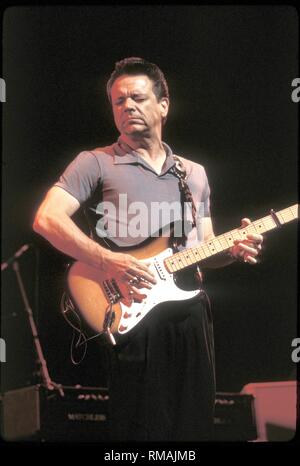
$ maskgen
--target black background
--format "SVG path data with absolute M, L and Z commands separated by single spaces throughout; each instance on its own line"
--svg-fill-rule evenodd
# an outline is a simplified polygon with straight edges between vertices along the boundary
M 211 6 L 141 6 L 37 7 L 12 7 L 5 12 L 3 27 L 3 77 L 6 82 L 6 102 L 3 106 L 3 148 L 2 255 L 5 259 L 23 244 L 34 241 L 39 248 L 38 256 L 32 248 L 19 260 L 28 294 L 41 335 L 41 340 L 52 378 L 59 383 L 106 384 L 106 377 L 102 358 L 96 343 L 92 343 L 81 367 L 72 366 L 69 356 L 70 332 L 59 313 L 59 301 L 67 259 L 30 231 L 34 214 L 45 193 L 78 151 L 112 143 L 117 137 L 104 89 L 115 62 L 127 56 L 141 56 L 158 64 L 164 72 L 170 86 L 171 104 L 164 140 L 179 154 L 199 162 L 206 168 L 211 188 L 211 208 L 216 234 L 238 226 L 242 217 L 260 218 L 272 208 L 279 210 L 297 202 L 298 107 L 291 99 L 293 79 L 298 76 L 298 18 L 295 8 L 282 6 Z M 206 273 L 206 285 L 213 305 L 217 372 L 217 390 L 238 391 L 248 382 L 287 380 L 295 377 L 295 365 L 291 359 L 291 340 L 297 336 L 296 224 L 292 223 L 266 236 L 263 258 L 257 267 L 240 264 Z M 1 365 L 3 391 L 33 383 L 34 357 L 32 338 L 12 269 L 2 273 L 2 338 L 6 339 L 7 361 Z

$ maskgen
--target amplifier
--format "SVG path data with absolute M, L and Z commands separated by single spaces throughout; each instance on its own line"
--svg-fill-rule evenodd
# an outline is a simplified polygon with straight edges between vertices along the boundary
M 242 393 L 253 395 L 254 399 L 255 412 L 256 416 L 256 424 L 258 433 L 257 442 L 278 441 L 290 441 L 295 437 L 297 425 L 297 381 L 289 381 L 284 381 L 253 383 L 249 383 L 242 388 Z
M 40 384 L 5 392 L 2 397 L 1 410 L 1 433 L 4 440 L 9 441 L 82 442 L 103 442 L 108 440 L 108 392 L 107 388 L 72 386 L 62 386 L 64 397 L 57 389 L 49 390 Z M 253 396 L 248 394 L 225 393 L 217 392 L 215 408 L 215 441 L 242 441 L 253 440 L 257 437 L 255 421 L 253 411 Z
M 257 433 L 254 408 L 254 397 L 249 394 L 218 392 L 217 393 L 215 404 L 214 428 L 215 434 L 214 441 L 244 441 L 255 440 L 257 437 Z
M 35 385 L 4 393 L 2 397 L 1 416 L 1 429 L 2 437 L 7 441 L 26 440 L 35 441 L 67 441 L 96 442 L 108 440 L 107 418 L 108 414 L 108 392 L 106 388 L 73 386 L 62 386 L 64 396 L 57 390 L 49 390 L 41 385 Z

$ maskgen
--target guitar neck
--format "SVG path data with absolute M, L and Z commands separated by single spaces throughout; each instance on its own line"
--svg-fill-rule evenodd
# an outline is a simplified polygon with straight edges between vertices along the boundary
M 165 260 L 165 265 L 168 271 L 172 273 L 182 270 L 192 265 L 195 265 L 203 260 L 210 258 L 212 256 L 225 251 L 234 245 L 234 241 L 238 240 L 242 240 L 246 238 L 248 234 L 263 234 L 278 227 L 298 218 L 298 204 L 296 204 L 287 208 L 266 216 L 251 223 L 247 226 L 243 228 L 239 228 L 217 236 L 210 240 L 203 243 L 196 247 L 186 249 L 176 253 Z

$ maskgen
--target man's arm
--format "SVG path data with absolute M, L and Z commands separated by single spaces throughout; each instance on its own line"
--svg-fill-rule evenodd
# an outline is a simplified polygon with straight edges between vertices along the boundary
M 87 263 L 90 265 L 101 268 L 104 260 L 105 250 L 81 231 L 76 225 L 71 218 L 74 213 L 80 208 L 80 204 L 77 199 L 61 188 L 57 187 L 53 187 L 48 192 L 38 210 L 34 220 L 33 227 L 34 231 L 46 238 L 55 248 L 76 259 Z
M 212 268 L 216 268 L 223 267 L 232 263 L 237 260 L 241 260 L 253 264 L 257 263 L 256 257 L 260 252 L 263 239 L 262 235 L 254 234 L 249 234 L 245 240 L 241 241 L 236 241 L 234 246 L 224 253 L 222 253 L 215 255 L 203 262 L 203 267 Z M 210 217 L 204 217 L 201 221 L 201 223 L 204 241 L 208 241 L 215 237 L 212 222 Z M 241 228 L 245 227 L 251 223 L 247 217 L 241 220 Z
M 138 286 L 141 287 L 152 288 L 149 284 L 144 282 L 143 279 L 150 282 L 155 283 L 153 276 L 146 265 L 129 254 L 118 253 L 107 250 L 84 234 L 71 219 L 72 215 L 79 209 L 80 205 L 77 199 L 60 187 L 52 187 L 48 192 L 44 200 L 37 211 L 33 225 L 33 230 L 45 238 L 56 248 L 66 254 L 93 267 L 99 268 L 124 283 L 122 291 L 129 300 L 129 292 L 134 292 L 130 294 L 134 299 L 141 299 L 145 295 L 140 293 L 137 288 L 128 285 L 129 280 L 136 276 L 140 277 L 142 280 Z

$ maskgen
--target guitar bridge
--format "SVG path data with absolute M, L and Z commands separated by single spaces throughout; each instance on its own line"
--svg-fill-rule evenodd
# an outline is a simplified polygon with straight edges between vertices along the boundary
M 105 293 L 110 304 L 116 304 L 123 296 L 114 278 L 111 280 L 107 280 L 103 281 L 103 285 Z

